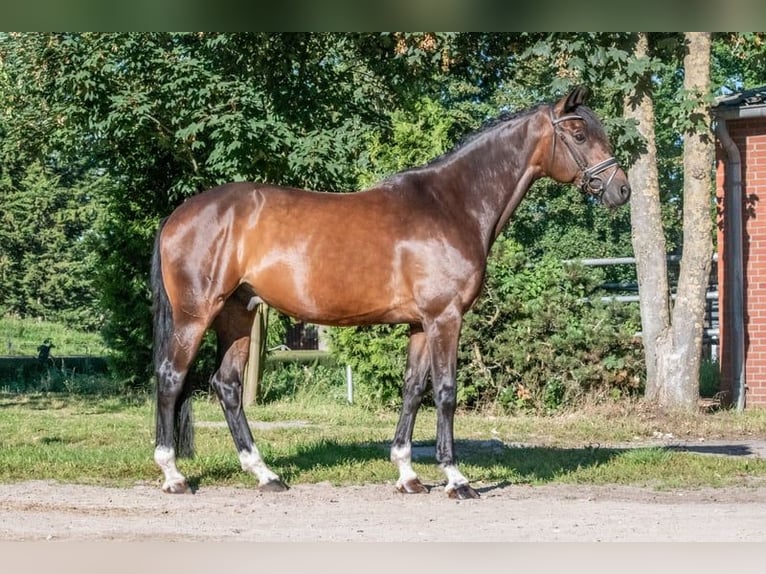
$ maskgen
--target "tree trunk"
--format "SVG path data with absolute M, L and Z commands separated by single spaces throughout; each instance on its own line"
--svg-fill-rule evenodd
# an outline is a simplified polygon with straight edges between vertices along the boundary
M 631 201 L 632 242 L 636 261 L 642 329 L 642 340 L 645 353 L 647 376 L 645 393 L 648 400 L 655 401 L 659 395 L 662 379 L 659 374 L 658 355 L 662 346 L 659 341 L 666 339 L 670 327 L 669 296 L 667 277 L 666 245 L 661 216 L 659 180 L 657 168 L 654 109 L 651 93 L 651 79 L 647 76 L 637 85 L 635 94 L 626 98 L 625 107 L 625 116 L 636 121 L 638 130 L 644 140 L 645 149 L 630 169 L 628 175 L 632 190 Z M 634 53 L 636 59 L 648 58 L 649 53 L 647 33 L 640 33 Z
M 667 367 L 673 382 L 667 390 L 668 396 L 663 402 L 670 406 L 693 410 L 699 397 L 699 373 L 704 324 L 705 300 L 711 265 L 712 249 L 712 222 L 710 213 L 712 190 L 712 169 L 714 157 L 714 144 L 710 130 L 711 120 L 709 104 L 703 99 L 710 92 L 710 69 L 711 33 L 685 33 L 687 51 L 684 60 L 684 89 L 699 101 L 692 114 L 695 123 L 684 132 L 683 164 L 684 170 L 683 249 L 676 299 L 672 314 L 672 356 Z
M 638 87 L 636 97 L 626 101 L 626 116 L 637 119 L 639 132 L 645 137 L 646 150 L 631 169 L 629 175 L 633 192 L 631 200 L 632 236 L 637 265 L 643 338 L 647 367 L 646 398 L 664 410 L 695 410 L 699 394 L 699 372 L 706 294 L 712 251 L 710 205 L 712 165 L 714 150 L 709 130 L 710 114 L 708 105 L 700 99 L 691 117 L 696 121 L 684 134 L 684 168 L 683 253 L 675 302 L 670 312 L 664 233 L 662 229 L 654 134 L 654 119 L 650 80 L 648 76 Z M 684 88 L 696 98 L 709 93 L 711 35 L 707 33 L 686 33 L 686 46 Z M 635 58 L 648 56 L 648 36 L 641 32 L 636 45 Z

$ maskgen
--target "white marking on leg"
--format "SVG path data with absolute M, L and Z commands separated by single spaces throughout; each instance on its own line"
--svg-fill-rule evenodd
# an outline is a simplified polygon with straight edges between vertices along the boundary
M 275 481 L 280 481 L 279 476 L 269 469 L 262 459 L 257 448 L 253 446 L 251 451 L 240 451 L 239 458 L 242 469 L 253 474 L 259 478 L 259 485 Z
M 451 492 L 461 486 L 468 485 L 469 481 L 465 477 L 458 469 L 455 465 L 445 465 L 441 467 L 447 478 L 447 484 L 444 491 Z
M 172 493 L 183 492 L 187 489 L 187 485 L 185 477 L 179 472 L 176 466 L 176 459 L 174 449 L 161 446 L 155 448 L 154 459 L 163 472 L 165 479 L 162 488 L 164 492 Z
M 398 467 L 399 473 L 399 478 L 396 484 L 397 488 L 401 490 L 402 488 L 406 489 L 406 485 L 414 480 L 417 481 L 418 477 L 411 464 L 411 444 L 407 443 L 399 447 L 392 445 L 390 456 L 390 460 Z

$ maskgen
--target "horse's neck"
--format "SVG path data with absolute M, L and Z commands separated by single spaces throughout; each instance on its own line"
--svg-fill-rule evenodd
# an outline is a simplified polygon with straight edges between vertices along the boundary
M 453 188 L 468 216 L 475 218 L 482 240 L 488 249 L 502 230 L 535 180 L 544 175 L 535 153 L 540 138 L 532 135 L 541 131 L 536 122 L 541 121 L 538 114 L 533 113 L 512 120 L 481 137 L 456 158 L 450 167 L 459 183 Z
M 500 211 L 494 226 L 491 229 L 491 233 L 487 237 L 491 245 L 503 229 L 533 183 L 541 177 L 537 169 L 527 166 L 518 179 L 513 187 L 507 195 L 504 208 Z

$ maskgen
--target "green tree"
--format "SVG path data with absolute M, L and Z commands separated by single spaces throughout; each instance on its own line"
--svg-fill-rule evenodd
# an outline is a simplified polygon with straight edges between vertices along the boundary
M 730 92 L 735 92 L 740 90 L 764 85 L 766 81 L 766 34 L 760 33 L 718 33 L 713 35 L 711 51 L 711 82 L 715 90 L 720 89 Z
M 644 151 L 644 140 L 633 119 L 623 117 L 625 98 L 648 74 L 653 80 L 660 216 L 667 250 L 680 251 L 683 244 L 683 139 L 677 106 L 684 104 L 682 46 L 680 34 L 653 34 L 651 58 L 634 56 L 635 34 L 595 33 L 548 34 L 418 33 L 354 34 L 292 34 L 137 33 L 131 34 L 0 34 L 0 128 L 3 137 L 0 186 L 7 217 L 20 221 L 33 206 L 35 195 L 56 207 L 48 220 L 51 227 L 61 218 L 81 223 L 58 240 L 41 233 L 37 249 L 54 251 L 54 255 L 39 253 L 40 268 L 29 276 L 29 286 L 42 278 L 42 268 L 58 258 L 72 258 L 67 273 L 84 281 L 79 289 L 54 296 L 87 307 L 87 292 L 100 294 L 99 308 L 82 320 L 95 324 L 104 316 L 105 331 L 123 369 L 141 383 L 149 378 L 150 303 L 147 285 L 149 253 L 157 222 L 188 196 L 227 180 L 249 179 L 333 191 L 354 191 L 385 175 L 428 160 L 452 146 L 463 135 L 502 110 L 516 110 L 551 99 L 576 82 L 593 86 L 592 106 L 601 114 L 623 165 L 630 166 Z M 628 210 L 609 214 L 589 201 L 576 198 L 568 187 L 539 182 L 522 203 L 507 231 L 507 239 L 523 248 L 532 267 L 541 265 L 542 281 L 548 271 L 540 261 L 631 254 Z M 714 36 L 713 85 L 763 81 L 763 34 L 722 34 Z M 0 252 L 0 277 L 15 277 L 26 238 L 8 225 L 3 231 L 14 251 Z M 43 301 L 34 312 L 49 313 L 56 301 Z M 25 287 L 15 285 L 6 291 L 21 301 Z
M 96 289 L 91 280 L 97 265 L 94 251 L 95 239 L 93 230 L 98 214 L 98 205 L 92 201 L 93 189 L 86 185 L 66 189 L 39 164 L 29 165 L 23 179 L 15 185 L 7 179 L 0 181 L 3 209 L 0 238 L 3 248 L 0 258 L 0 309 L 5 313 L 62 322 L 87 330 L 95 330 L 100 326 L 101 318 L 98 310 Z
M 698 392 L 698 374 L 702 336 L 701 327 L 711 254 L 712 208 L 711 186 L 712 142 L 708 107 L 712 90 L 711 34 L 640 34 L 617 35 L 609 49 L 616 65 L 608 67 L 612 78 L 606 82 L 624 102 L 625 118 L 636 125 L 640 136 L 632 149 L 630 176 L 634 192 L 631 202 L 633 244 L 637 260 L 639 291 L 641 302 L 643 340 L 647 366 L 646 397 L 664 408 L 695 408 Z M 737 82 L 757 74 L 752 66 L 744 66 L 735 71 L 731 65 L 733 55 L 751 52 L 759 55 L 761 48 L 742 49 L 741 42 L 758 44 L 758 35 L 741 36 L 727 35 L 730 45 L 719 44 L 716 52 L 719 61 L 727 70 L 717 77 L 728 77 Z M 593 75 L 591 55 L 606 47 L 598 42 L 587 45 L 577 36 L 564 38 L 562 50 L 568 55 L 567 66 L 578 76 Z M 666 254 L 672 249 L 682 253 L 675 301 L 671 301 Z
M 98 239 L 94 230 L 102 211 L 98 178 L 82 176 L 81 161 L 63 162 L 50 145 L 55 125 L 44 95 L 28 79 L 27 54 L 31 43 L 15 35 L 1 34 L 0 42 L 0 207 L 0 313 L 58 321 L 74 327 L 93 331 L 98 329 L 103 321 L 93 280 L 97 265 L 94 249 Z

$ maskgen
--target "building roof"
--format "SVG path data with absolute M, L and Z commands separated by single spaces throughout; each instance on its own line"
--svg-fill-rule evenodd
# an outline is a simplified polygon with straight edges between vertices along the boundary
M 766 105 L 766 86 L 753 88 L 740 92 L 717 98 L 713 107 L 721 109 L 744 108 L 752 106 L 757 106 Z

